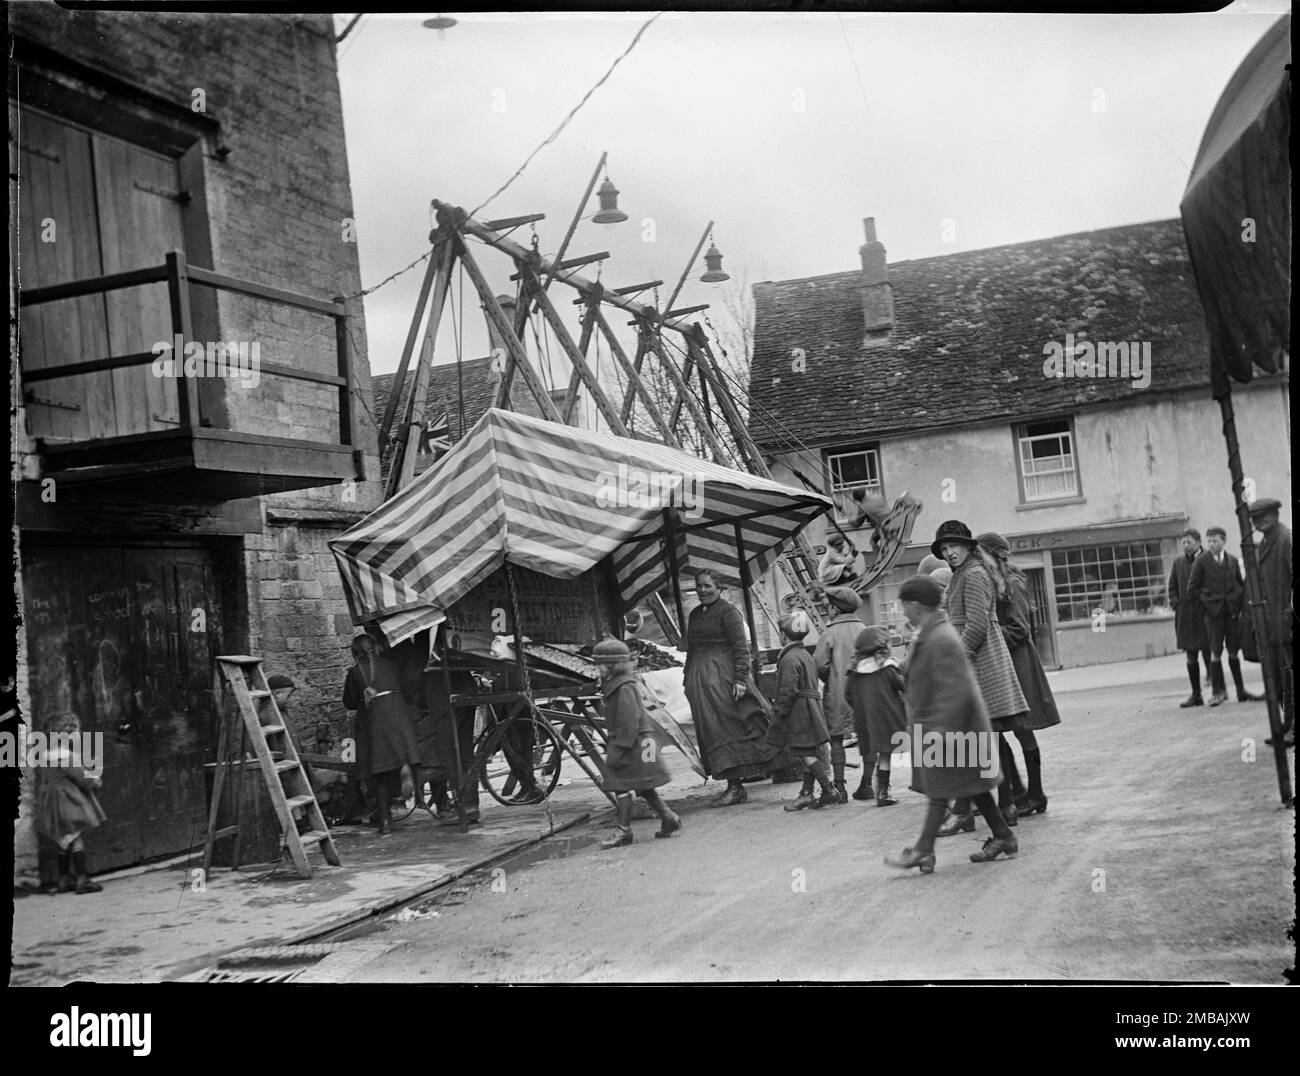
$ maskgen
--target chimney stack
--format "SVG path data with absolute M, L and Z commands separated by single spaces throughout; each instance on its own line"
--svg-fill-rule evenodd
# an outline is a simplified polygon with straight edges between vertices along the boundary
M 485 315 L 491 351 L 495 352 L 497 348 L 502 348 L 508 359 L 509 351 L 502 336 L 493 320 Z M 507 320 L 513 324 L 517 307 L 517 303 L 514 296 L 502 294 L 495 297 Z M 504 366 L 498 367 L 494 362 L 489 369 L 489 383 L 496 384 L 500 379 Z
M 859 249 L 862 268 L 861 281 L 861 290 L 865 327 L 864 345 L 889 338 L 894 318 L 892 291 L 886 261 L 886 251 L 884 245 L 877 240 L 874 218 L 864 218 L 865 242 Z

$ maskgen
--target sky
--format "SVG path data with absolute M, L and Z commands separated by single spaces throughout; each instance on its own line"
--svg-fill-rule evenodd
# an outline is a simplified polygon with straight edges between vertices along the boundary
M 612 288 L 662 278 L 665 302 L 709 220 L 731 283 L 700 284 L 701 257 L 675 306 L 715 303 L 709 317 L 726 321 L 725 298 L 743 285 L 857 269 L 865 217 L 873 217 L 891 263 L 1175 216 L 1206 121 L 1233 71 L 1286 5 L 1253 2 L 1210 14 L 1140 15 L 664 13 L 560 133 L 507 189 L 476 214 L 479 220 L 545 212 L 536 227 L 542 254 L 555 253 L 603 150 L 628 221 L 618 226 L 581 222 L 566 256 L 609 250 L 601 281 Z M 365 16 L 340 46 L 339 71 L 363 284 L 367 289 L 427 251 L 433 198 L 474 210 L 502 185 L 602 76 L 654 12 L 449 13 L 459 24 L 442 32 L 420 26 L 431 13 Z M 423 264 L 367 296 L 365 306 L 372 372 L 396 369 L 418 293 Z M 456 362 L 453 325 L 460 325 L 464 360 L 488 354 L 482 311 L 467 297 L 462 314 L 444 319 L 434 362 Z M 488 249 L 475 252 L 496 292 L 513 291 L 510 260 Z M 555 285 L 561 311 L 576 293 Z M 530 243 L 527 226 L 512 237 Z

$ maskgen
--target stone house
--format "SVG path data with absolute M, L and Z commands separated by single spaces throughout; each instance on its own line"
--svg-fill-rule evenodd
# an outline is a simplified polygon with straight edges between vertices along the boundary
M 924 503 L 908 549 L 871 595 L 862 619 L 897 625 L 902 618 L 895 591 L 924 555 L 939 523 L 954 518 L 1007 537 L 1037 599 L 1039 648 L 1049 665 L 1073 666 L 1171 653 L 1175 643 L 1166 585 L 1181 530 L 1218 524 L 1237 534 L 1218 405 L 1210 397 L 1205 324 L 1179 220 L 1166 220 L 890 264 L 869 219 L 858 270 L 756 285 L 751 433 L 774 462 L 774 476 L 795 482 L 801 474 L 836 500 L 839 523 L 851 528 L 857 488 L 888 500 L 907 490 Z M 1283 372 L 1234 391 L 1243 465 L 1257 495 L 1290 499 L 1289 373 Z M 871 549 L 866 531 L 852 535 L 858 549 Z M 828 524 L 820 523 L 809 539 L 824 543 Z
M 345 728 L 340 696 L 353 628 L 327 541 L 378 505 L 382 496 L 364 324 L 357 295 L 361 288 L 331 17 L 148 13 L 20 5 L 10 13 L 11 289 L 16 509 L 19 564 L 18 700 L 32 730 L 69 709 L 103 738 L 105 827 L 97 831 L 91 867 L 100 870 L 201 847 L 206 812 L 204 765 L 215 756 L 218 698 L 216 654 L 252 653 L 299 684 L 293 708 L 301 731 L 323 721 Z M 18 832 L 18 872 L 35 867 L 31 780 L 26 780 Z M 203 361 L 166 365 L 179 334 L 185 357 Z

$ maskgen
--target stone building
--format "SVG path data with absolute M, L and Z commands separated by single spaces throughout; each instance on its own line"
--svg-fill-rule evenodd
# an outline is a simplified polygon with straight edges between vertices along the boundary
M 9 12 L 12 41 L 10 92 L 11 258 L 11 353 L 19 356 L 13 380 L 20 602 L 18 697 L 32 730 L 69 708 L 104 739 L 106 826 L 96 832 L 91 868 L 104 869 L 201 847 L 206 814 L 204 764 L 214 758 L 218 707 L 215 654 L 251 652 L 298 683 L 295 712 L 305 723 L 346 720 L 339 699 L 353 626 L 326 542 L 377 505 L 382 496 L 364 324 L 357 295 L 361 288 L 331 17 L 142 13 L 21 5 Z M 17 868 L 28 872 L 36 865 L 30 781 L 25 781 Z M 165 362 L 177 334 L 204 358 L 173 377 Z
M 1046 664 L 1072 666 L 1171 653 L 1175 642 L 1166 586 L 1180 531 L 1219 524 L 1238 540 L 1219 410 L 1210 395 L 1205 322 L 1179 220 L 1160 221 L 890 264 L 869 219 L 860 269 L 756 285 L 751 433 L 774 462 L 774 476 L 794 482 L 801 473 L 837 501 L 839 524 L 851 529 L 857 488 L 891 501 L 906 490 L 924 503 L 908 550 L 871 594 L 863 619 L 900 624 L 896 588 L 924 556 L 939 523 L 954 518 L 1006 536 L 1031 585 L 1038 611 L 1038 644 Z M 1284 371 L 1234 391 L 1243 463 L 1255 495 L 1290 500 L 1289 375 Z M 825 542 L 827 524 L 820 521 L 810 539 Z M 870 551 L 869 534 L 859 532 L 854 545 Z

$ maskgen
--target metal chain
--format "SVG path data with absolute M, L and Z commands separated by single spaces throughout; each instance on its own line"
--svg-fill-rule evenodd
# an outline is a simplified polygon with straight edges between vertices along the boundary
M 518 601 L 518 589 L 511 563 L 506 559 L 505 565 L 514 631 L 514 645 L 519 656 L 524 678 L 524 693 L 527 699 L 529 720 L 537 721 L 540 716 L 535 705 L 526 652 L 523 650 L 522 631 L 522 623 Z M 549 793 L 544 787 L 544 779 L 535 785 L 542 793 L 550 831 L 554 832 L 555 825 Z M 558 765 L 563 766 L 563 752 L 561 751 Z M 528 762 L 531 767 L 533 761 L 530 756 Z

